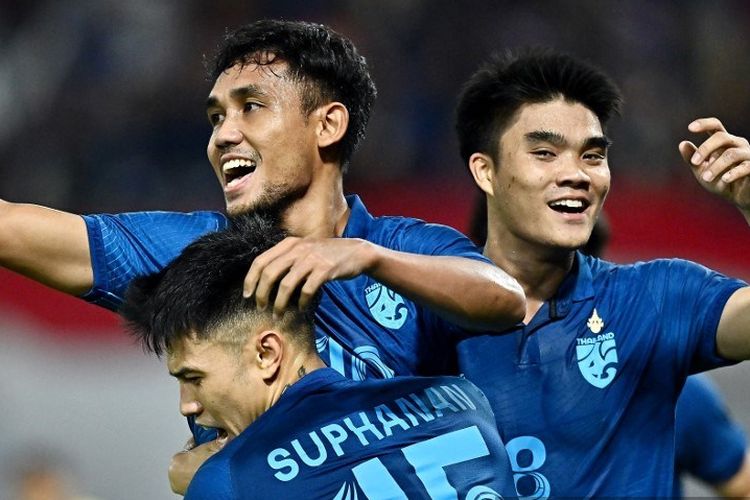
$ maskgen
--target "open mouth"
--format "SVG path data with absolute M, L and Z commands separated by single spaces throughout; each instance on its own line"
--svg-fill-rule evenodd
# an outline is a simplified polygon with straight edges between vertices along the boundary
M 255 171 L 257 166 L 254 161 L 243 159 L 232 159 L 223 164 L 222 169 L 226 187 L 230 187 L 235 184 L 239 183 L 241 179 L 251 174 Z
M 561 200 L 554 201 L 548 204 L 549 208 L 560 213 L 571 214 L 579 214 L 584 212 L 590 205 L 589 201 L 578 199 L 563 199 Z

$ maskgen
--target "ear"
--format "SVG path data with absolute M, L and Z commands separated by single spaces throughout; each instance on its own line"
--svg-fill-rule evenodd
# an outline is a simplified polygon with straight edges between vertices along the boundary
M 495 167 L 493 159 L 488 155 L 484 153 L 473 153 L 469 159 L 468 165 L 477 186 L 484 192 L 489 195 L 494 195 L 493 182 Z
M 255 363 L 259 370 L 264 381 L 271 381 L 275 379 L 280 370 L 282 360 L 285 354 L 285 346 L 280 335 L 276 332 L 272 330 L 262 330 L 256 337 L 253 343 L 255 350 Z
M 332 102 L 317 108 L 316 113 L 318 120 L 318 125 L 316 131 L 318 139 L 318 148 L 323 149 L 336 144 L 340 142 L 348 129 L 349 115 L 346 106 L 339 102 Z

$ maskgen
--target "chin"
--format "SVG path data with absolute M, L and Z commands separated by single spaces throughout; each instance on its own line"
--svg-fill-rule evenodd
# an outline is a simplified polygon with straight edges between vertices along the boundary
M 251 201 L 243 201 L 238 199 L 226 203 L 226 213 L 231 217 L 239 216 L 245 214 L 249 213 L 255 210 L 258 203 Z

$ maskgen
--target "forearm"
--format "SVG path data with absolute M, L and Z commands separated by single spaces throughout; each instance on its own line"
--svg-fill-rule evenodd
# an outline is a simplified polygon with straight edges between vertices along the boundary
M 24 275 L 51 287 L 73 295 L 79 295 L 91 288 L 93 281 L 93 274 L 85 224 L 80 216 L 35 205 L 10 203 L 5 201 L 0 201 L 0 265 Z
M 446 319 L 463 327 L 476 330 L 484 329 L 498 331 L 510 327 L 523 319 L 525 311 L 525 297 L 519 284 L 502 270 L 491 264 L 460 257 L 438 256 L 429 256 L 400 252 L 373 245 L 369 275 L 389 288 L 430 309 Z

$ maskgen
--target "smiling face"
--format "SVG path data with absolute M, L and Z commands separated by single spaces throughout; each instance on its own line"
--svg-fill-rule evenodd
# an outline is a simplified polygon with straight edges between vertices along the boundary
M 303 196 L 312 181 L 313 171 L 318 154 L 315 130 L 316 122 L 303 115 L 300 98 L 301 86 L 286 75 L 287 65 L 280 61 L 274 61 L 264 65 L 251 64 L 233 66 L 218 77 L 207 101 L 207 114 L 213 130 L 207 149 L 208 157 L 224 191 L 228 214 L 235 215 L 265 206 L 286 205 Z
M 220 436 L 226 435 L 230 439 L 234 438 L 255 420 L 266 408 L 267 389 L 261 376 L 255 373 L 257 366 L 248 359 L 246 350 L 240 352 L 228 346 L 212 340 L 198 340 L 193 336 L 183 337 L 171 347 L 167 363 L 170 374 L 178 379 L 180 386 L 180 411 L 185 416 L 193 415 L 199 425 L 219 429 Z
M 610 186 L 610 175 L 607 159 L 608 140 L 603 134 L 599 120 L 593 112 L 581 104 L 557 99 L 548 102 L 523 105 L 499 139 L 499 160 L 491 169 L 491 177 L 485 190 L 493 191 L 488 198 L 488 229 L 499 245 L 512 249 L 534 247 L 544 250 L 573 250 L 583 245 L 588 240 Z

